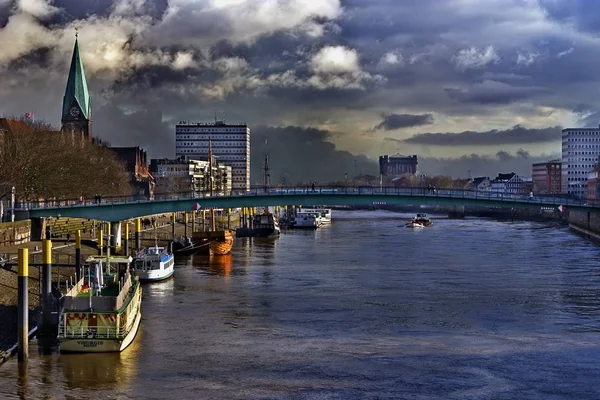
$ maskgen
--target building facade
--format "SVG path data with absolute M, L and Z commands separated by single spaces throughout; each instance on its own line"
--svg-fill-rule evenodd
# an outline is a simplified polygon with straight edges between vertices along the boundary
M 82 60 L 80 55 L 77 37 L 76 38 L 65 92 L 62 105 L 61 122 L 61 131 L 90 139 L 92 138 L 92 119 L 91 98 L 89 93 Z
M 406 174 L 416 174 L 418 164 L 417 155 L 407 156 L 399 154 L 391 156 L 385 155 L 379 157 L 380 175 L 384 177 L 391 177 L 400 176 Z
M 504 174 L 500 173 L 497 178 L 491 181 L 490 187 L 492 192 L 497 193 L 515 195 L 525 195 L 529 193 L 528 189 L 531 187 L 531 183 L 525 180 L 515 173 L 512 172 Z
M 468 184 L 466 188 L 467 190 L 484 191 L 490 191 L 491 189 L 491 180 L 487 177 L 476 177 L 471 180 Z
M 600 173 L 600 168 L 596 168 L 588 174 L 587 184 L 586 189 L 586 199 L 589 204 L 600 204 L 600 187 L 599 183 Z
M 152 159 L 150 165 L 150 171 L 154 178 L 156 184 L 155 193 L 191 193 L 197 195 L 207 195 L 210 191 L 210 177 L 213 176 L 213 195 L 229 195 L 232 189 L 232 167 L 217 162 L 213 162 L 212 169 L 212 174 L 209 174 L 209 162 L 200 160 L 190 160 L 183 157 L 175 159 Z
M 208 160 L 209 140 L 212 145 L 212 152 L 218 163 L 230 166 L 232 171 L 230 177 L 233 191 L 250 191 L 250 127 L 245 124 L 227 124 L 223 121 L 215 121 L 215 123 L 194 123 L 182 122 L 176 125 L 176 157 L 183 157 L 189 160 Z
M 571 194 L 580 197 L 585 197 L 587 193 L 587 181 L 589 173 L 593 170 L 600 154 L 600 127 L 598 128 L 568 128 L 562 130 L 562 181 L 561 185 L 562 193 Z
M 132 147 L 110 147 L 110 150 L 114 152 L 117 157 L 123 164 L 128 174 L 130 183 L 134 192 L 133 194 L 149 199 L 154 199 L 155 183 L 151 174 L 149 174 L 148 164 L 146 151 L 142 150 L 139 146 L 134 146 Z
M 543 163 L 537 163 L 532 165 L 532 173 L 533 191 L 537 194 L 558 194 L 562 193 L 562 164 L 560 160 L 555 160 Z

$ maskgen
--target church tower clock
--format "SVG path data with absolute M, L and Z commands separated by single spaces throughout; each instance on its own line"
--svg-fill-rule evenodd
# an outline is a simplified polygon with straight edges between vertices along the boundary
M 88 139 L 92 139 L 92 123 L 91 100 L 88 89 L 84 69 L 79 50 L 78 41 L 78 33 L 76 33 L 76 38 L 63 102 L 62 106 L 61 129 L 64 132 L 69 132 Z

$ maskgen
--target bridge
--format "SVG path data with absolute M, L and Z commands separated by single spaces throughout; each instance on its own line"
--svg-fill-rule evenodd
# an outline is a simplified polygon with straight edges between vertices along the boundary
M 249 191 L 213 196 L 188 193 L 177 193 L 156 195 L 154 200 L 141 199 L 137 196 L 103 197 L 93 202 L 76 200 L 53 200 L 22 203 L 20 210 L 20 218 L 68 217 L 93 219 L 105 221 L 121 221 L 149 215 L 189 211 L 196 209 L 254 207 L 284 205 L 301 205 L 305 206 L 324 205 L 418 205 L 467 206 L 515 208 L 527 208 L 534 209 L 564 206 L 567 210 L 591 212 L 600 212 L 600 204 L 590 203 L 585 200 L 575 199 L 557 195 L 553 196 L 527 196 L 494 192 L 453 189 L 435 189 L 408 187 L 314 187 L 254 188 Z

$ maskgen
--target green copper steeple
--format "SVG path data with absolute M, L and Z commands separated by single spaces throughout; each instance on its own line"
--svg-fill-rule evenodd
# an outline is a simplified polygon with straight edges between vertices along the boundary
M 74 110 L 71 110 L 72 107 L 79 107 L 83 118 L 88 120 L 91 119 L 91 102 L 88 90 L 84 69 L 79 50 L 78 42 L 76 38 L 65 94 L 63 99 L 62 114 L 62 120 L 71 120 L 79 114 Z

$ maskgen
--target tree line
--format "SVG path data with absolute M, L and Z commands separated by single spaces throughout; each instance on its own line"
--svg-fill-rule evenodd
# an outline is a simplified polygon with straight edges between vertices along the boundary
M 22 120 L 16 120 L 9 130 L 0 131 L 0 181 L 6 186 L 14 186 L 18 200 L 25 200 L 79 198 L 92 198 L 96 195 L 110 196 L 129 195 L 132 191 L 127 171 L 124 165 L 106 145 L 98 145 L 78 135 L 62 132 L 45 123 L 32 123 Z

